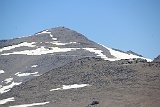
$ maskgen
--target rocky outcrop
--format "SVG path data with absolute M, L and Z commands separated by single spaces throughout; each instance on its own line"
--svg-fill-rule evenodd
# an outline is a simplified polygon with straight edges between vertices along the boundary
M 160 62 L 160 55 L 156 57 L 153 61 L 154 62 Z

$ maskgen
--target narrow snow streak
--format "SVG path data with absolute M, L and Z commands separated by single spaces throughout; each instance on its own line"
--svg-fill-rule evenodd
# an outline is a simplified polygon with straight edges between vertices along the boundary
M 58 45 L 59 46 L 69 44 L 67 43 L 63 43 L 59 41 L 54 41 L 49 43 L 52 43 L 50 44 Z
M 30 73 L 22 73 L 18 72 L 14 75 L 21 77 L 25 76 L 34 75 L 38 74 L 38 72 Z
M 1 94 L 6 92 L 10 91 L 10 89 L 17 85 L 19 85 L 23 82 L 14 82 L 14 80 L 11 84 L 4 86 L 1 88 L 0 87 L 0 92 Z
M 41 102 L 43 103 L 39 103 L 27 104 L 18 105 L 10 106 L 8 107 L 28 107 L 35 106 L 48 104 L 50 102 Z
M 50 91 L 63 90 L 72 89 L 76 88 L 80 88 L 85 87 L 90 85 L 88 84 L 76 84 L 72 85 L 64 85 L 60 88 L 52 89 Z
M 5 73 L 4 70 L 0 70 L 0 74 Z
M 76 44 L 78 42 L 74 42 L 64 43 L 60 41 L 55 41 L 51 42 L 46 42 L 49 43 L 59 46 L 63 46 L 61 45 L 65 46 L 64 45 L 72 44 Z
M 13 78 L 8 78 L 3 81 L 7 84 L 11 82 L 12 82 Z
M 8 102 L 15 101 L 14 98 L 15 97 L 10 97 L 12 98 L 8 98 L 6 99 L 0 100 L 0 104 L 6 104 Z
M 14 45 L 5 47 L 1 49 L 0 48 L 0 52 L 10 50 L 15 48 L 25 46 L 30 47 L 34 47 L 36 46 L 32 44 L 35 44 L 35 42 L 27 43 L 29 42 L 24 42 L 16 45 Z

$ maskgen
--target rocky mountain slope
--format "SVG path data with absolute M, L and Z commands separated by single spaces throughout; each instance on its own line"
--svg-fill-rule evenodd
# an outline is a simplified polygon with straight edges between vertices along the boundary
M 152 61 L 156 62 L 160 62 L 160 55 L 159 55 Z
M 142 106 L 147 107 L 151 106 L 156 107 L 159 105 L 160 85 L 159 86 L 160 78 L 160 63 L 150 62 L 151 60 L 135 54 L 130 52 L 124 52 L 110 48 L 104 46 L 96 43 L 88 39 L 83 35 L 67 28 L 63 27 L 56 27 L 58 28 L 49 29 L 39 32 L 31 36 L 9 40 L 0 40 L 0 107 L 28 107 L 32 106 L 55 107 L 107 107 L 105 106 L 114 107 L 129 107 L 127 106 L 135 107 L 135 105 L 138 107 Z

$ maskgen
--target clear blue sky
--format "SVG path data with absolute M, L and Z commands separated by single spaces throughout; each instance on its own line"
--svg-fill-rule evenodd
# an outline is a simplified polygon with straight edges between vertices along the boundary
M 0 0 L 0 39 L 9 39 L 24 36 L 31 35 L 35 33 L 44 29 L 51 28 L 58 26 L 64 26 L 70 28 L 79 32 L 86 36 L 90 39 L 109 47 L 120 49 L 125 51 L 132 50 L 144 56 L 152 59 L 157 56 L 160 52 L 160 0 Z

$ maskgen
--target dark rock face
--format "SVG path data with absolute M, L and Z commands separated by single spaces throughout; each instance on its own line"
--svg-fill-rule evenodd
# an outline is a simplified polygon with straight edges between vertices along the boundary
M 131 54 L 136 55 L 142 57 L 143 57 L 143 56 L 136 53 L 130 50 L 126 52 L 129 54 Z
M 99 101 L 93 101 L 92 103 L 85 107 L 94 107 L 98 105 L 99 103 Z
M 121 64 L 132 64 L 143 63 L 147 63 L 147 60 L 138 58 L 135 58 L 131 59 L 122 59 L 119 61 L 117 61 Z
M 160 62 L 160 55 L 156 57 L 153 61 L 156 62 Z

